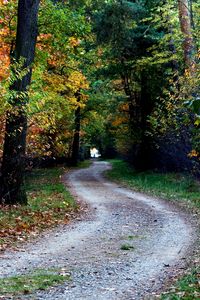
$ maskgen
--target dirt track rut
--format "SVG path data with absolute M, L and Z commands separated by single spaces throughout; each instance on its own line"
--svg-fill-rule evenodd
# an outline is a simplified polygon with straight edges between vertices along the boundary
M 41 291 L 32 296 L 28 295 L 28 299 L 53 299 L 78 300 L 82 299 L 89 300 L 129 300 L 151 298 L 154 292 L 167 280 L 173 275 L 174 270 L 180 269 L 184 264 L 184 258 L 193 240 L 194 231 L 192 226 L 186 219 L 183 213 L 179 213 L 177 209 L 163 201 L 130 190 L 110 182 L 103 178 L 102 173 L 111 167 L 107 162 L 97 161 L 88 169 L 75 170 L 64 178 L 70 188 L 72 193 L 81 200 L 88 203 L 91 208 L 91 215 L 85 220 L 75 222 L 69 226 L 60 227 L 43 236 L 37 241 L 26 246 L 22 251 L 5 253 L 5 257 L 2 261 L 0 269 L 0 276 L 7 276 L 36 268 L 59 267 L 64 268 L 70 273 L 72 280 L 61 286 L 52 288 L 48 291 Z

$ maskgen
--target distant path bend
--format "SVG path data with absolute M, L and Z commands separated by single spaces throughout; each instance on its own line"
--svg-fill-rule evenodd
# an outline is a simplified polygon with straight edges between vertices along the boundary
M 27 262 L 34 267 L 57 266 L 66 268 L 71 273 L 72 281 L 62 286 L 51 289 L 47 292 L 38 292 L 36 299 L 89 300 L 124 300 L 145 299 L 146 295 L 151 294 L 162 286 L 163 282 L 173 275 L 174 270 L 183 267 L 185 256 L 193 240 L 194 231 L 192 226 L 185 218 L 184 214 L 178 213 L 177 209 L 163 201 L 130 190 L 110 182 L 103 177 L 102 173 L 110 168 L 109 162 L 96 161 L 87 169 L 75 170 L 65 177 L 72 193 L 91 206 L 91 217 L 84 221 L 80 221 L 69 226 L 51 233 L 36 243 L 27 247 L 26 251 L 18 259 L 16 266 L 16 271 Z

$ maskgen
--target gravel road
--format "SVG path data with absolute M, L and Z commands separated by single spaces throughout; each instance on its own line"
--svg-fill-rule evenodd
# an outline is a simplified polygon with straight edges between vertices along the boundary
M 23 273 L 35 268 L 60 267 L 70 273 L 72 280 L 65 284 L 46 291 L 40 291 L 26 299 L 71 300 L 78 299 L 93 300 L 119 300 L 152 299 L 154 292 L 162 286 L 176 272 L 184 266 L 185 258 L 194 239 L 194 229 L 183 213 L 179 213 L 177 209 L 163 201 L 130 190 L 110 182 L 103 178 L 102 173 L 111 167 L 107 162 L 96 161 L 87 169 L 76 170 L 65 176 L 63 180 L 67 183 L 72 193 L 81 200 L 89 204 L 90 212 L 86 219 L 74 222 L 70 225 L 60 227 L 42 236 L 36 241 L 27 245 L 17 252 L 7 251 L 1 258 L 0 277 L 9 276 L 14 274 Z

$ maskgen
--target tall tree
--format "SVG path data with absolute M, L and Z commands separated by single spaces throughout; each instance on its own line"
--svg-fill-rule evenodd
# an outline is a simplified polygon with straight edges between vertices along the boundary
M 180 23 L 181 31 L 184 37 L 183 45 L 184 57 L 185 67 L 189 69 L 191 69 L 192 65 L 192 62 L 193 42 L 191 26 L 190 9 L 190 5 L 188 0 L 178 0 L 178 4 L 179 14 Z
M 151 82 L 160 76 L 155 71 L 155 67 L 149 68 L 147 56 L 151 53 L 147 50 L 151 47 L 155 47 L 157 42 L 161 35 L 153 30 L 148 22 L 149 16 L 154 3 L 139 1 L 112 1 L 107 3 L 101 12 L 97 14 L 96 21 L 97 42 L 105 47 L 105 56 L 107 53 L 107 58 L 108 62 L 104 71 L 107 78 L 109 75 L 112 80 L 121 80 L 121 86 L 125 92 L 126 111 L 128 115 L 128 120 L 127 125 L 128 131 L 126 135 L 128 137 L 127 144 L 129 158 L 138 169 L 144 169 L 150 159 L 150 151 L 145 150 L 151 148 L 147 144 L 148 141 L 145 135 L 148 128 L 148 123 L 147 119 L 153 107 L 156 96 L 159 92 L 160 88 L 150 93 L 149 91 L 155 84 Z M 152 73 L 154 73 L 156 77 L 153 78 Z M 140 63 L 142 59 L 144 63 Z
M 11 82 L 10 89 L 11 94 L 10 101 L 10 108 L 7 114 L 5 139 L 3 156 L 1 180 L 1 195 L 0 202 L 4 204 L 14 204 L 18 203 L 22 204 L 27 202 L 26 194 L 23 186 L 24 180 L 25 158 L 26 145 L 27 117 L 26 108 L 28 101 L 28 88 L 31 82 L 32 69 L 32 65 L 34 58 L 36 41 L 38 33 L 37 25 L 37 21 L 39 4 L 40 0 L 19 0 L 18 5 L 18 18 L 16 39 L 15 48 L 12 55 L 12 63 L 11 68 L 14 80 Z
M 72 165 L 76 166 L 78 162 L 79 158 L 80 139 L 81 119 L 81 111 L 80 106 L 78 106 L 75 111 L 75 125 L 73 141 L 72 148 L 72 155 L 71 159 Z M 80 92 L 79 91 L 74 95 L 77 97 L 77 101 L 79 104 L 80 100 Z

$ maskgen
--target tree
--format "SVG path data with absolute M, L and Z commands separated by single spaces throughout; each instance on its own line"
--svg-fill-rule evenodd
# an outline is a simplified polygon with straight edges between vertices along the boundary
M 192 59 L 193 45 L 193 41 L 191 24 L 190 9 L 189 1 L 187 0 L 178 0 L 178 6 L 180 23 L 181 31 L 184 37 L 183 45 L 184 57 L 185 67 L 191 70 L 192 65 L 193 61 Z
M 78 106 L 75 111 L 75 125 L 73 141 L 72 148 L 72 153 L 71 162 L 73 166 L 76 166 L 78 162 L 79 158 L 80 139 L 81 119 L 81 109 L 79 105 Z M 80 101 L 80 93 L 79 91 L 75 94 L 78 104 Z
M 28 93 L 28 88 L 31 82 L 32 69 L 32 65 L 34 58 L 36 41 L 38 33 L 37 25 L 37 21 L 39 4 L 39 0 L 31 1 L 33 0 L 19 0 L 18 5 L 18 17 L 16 39 L 15 48 L 12 55 L 11 69 L 13 73 L 13 79 L 10 85 L 10 108 L 7 114 L 3 158 L 1 180 L 1 196 L 0 201 L 4 204 L 14 204 L 19 203 L 24 205 L 27 201 L 26 194 L 23 187 L 24 183 L 25 159 L 26 143 L 27 121 L 27 114 L 26 109 L 29 98 Z
M 160 88 L 157 84 L 157 90 L 151 88 L 156 86 L 156 81 L 160 81 L 160 86 L 162 86 L 160 67 L 156 68 L 155 63 L 152 67 L 149 63 L 150 48 L 155 48 L 161 35 L 150 24 L 149 19 L 151 16 L 151 9 L 156 5 L 151 1 L 121 1 L 111 1 L 97 14 L 96 21 L 96 26 L 97 40 L 100 45 L 104 47 L 104 59 L 107 60 L 107 66 L 104 62 L 104 72 L 106 76 L 112 78 L 112 81 L 121 80 L 121 87 L 124 91 L 125 96 L 127 121 L 128 132 L 124 136 L 124 140 L 127 140 L 127 150 L 129 147 L 129 159 L 140 169 L 146 168 L 150 151 L 145 151 L 150 148 L 148 144 L 149 140 L 145 134 L 148 127 L 147 119 L 152 110 L 156 98 L 160 92 Z

